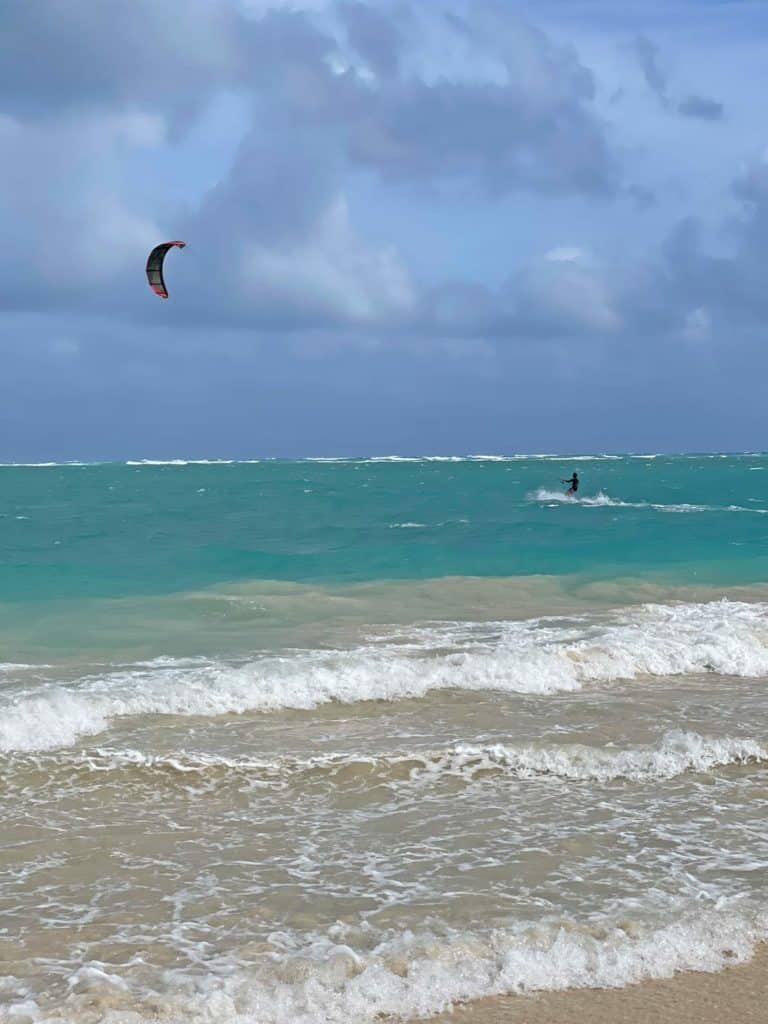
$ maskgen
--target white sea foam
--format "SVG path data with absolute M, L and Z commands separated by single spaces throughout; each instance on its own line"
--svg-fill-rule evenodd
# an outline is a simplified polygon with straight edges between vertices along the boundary
M 645 507 L 641 505 L 614 500 L 602 491 L 593 496 L 583 495 L 579 496 L 571 495 L 561 491 L 555 491 L 542 488 L 528 495 L 529 500 L 550 503 L 554 502 L 577 505 L 623 507 Z
M 451 463 L 474 462 L 494 462 L 498 463 L 541 460 L 545 461 L 568 462 L 616 461 L 626 457 L 621 455 L 603 454 L 563 455 L 552 453 L 526 454 L 486 454 L 481 453 L 465 455 L 395 455 L 360 457 L 310 457 L 298 461 L 318 463 L 347 463 L 370 464 L 401 463 Z
M 624 750 L 579 744 L 529 745 L 458 743 L 446 749 L 404 752 L 382 755 L 351 753 L 331 753 L 304 758 L 284 756 L 274 758 L 234 757 L 184 751 L 168 754 L 156 754 L 133 750 L 99 748 L 56 761 L 60 764 L 95 772 L 119 772 L 129 769 L 151 772 L 169 772 L 183 776 L 220 774 L 247 775 L 269 784 L 281 785 L 297 776 L 322 775 L 335 781 L 340 772 L 354 780 L 356 768 L 365 772 L 367 782 L 405 781 L 430 784 L 451 776 L 469 782 L 488 777 L 508 777 L 523 780 L 550 777 L 571 781 L 611 782 L 622 780 L 641 782 L 669 779 L 689 772 L 707 772 L 736 765 L 760 764 L 768 760 L 768 749 L 751 738 L 706 737 L 694 732 L 675 730 L 666 733 L 658 744 L 632 747 Z M 45 760 L 38 766 L 48 771 L 52 770 Z
M 159 1018 L 172 1023 L 255 1021 L 264 1024 L 369 1024 L 385 1016 L 404 1019 L 445 1011 L 458 1002 L 502 993 L 529 993 L 577 988 L 620 987 L 650 979 L 668 978 L 681 971 L 713 972 L 750 959 L 757 944 L 768 936 L 768 912 L 759 905 L 730 901 L 714 907 L 683 911 L 675 920 L 653 924 L 638 920 L 597 920 L 590 925 L 564 920 L 550 920 L 534 926 L 522 922 L 493 930 L 389 933 L 359 945 L 359 930 L 338 923 L 323 933 L 300 939 L 287 931 L 270 935 L 271 954 L 236 958 L 190 983 L 187 977 L 169 972 L 150 992 L 129 984 L 117 970 L 100 962 L 83 963 L 69 978 L 67 1002 L 52 1013 L 35 1005 L 22 985 L 17 986 L 18 995 L 0 1013 L 0 1020 L 51 1018 L 73 1024 L 93 1019 L 94 1008 L 100 1008 L 100 1019 L 109 1024 L 128 1019 L 138 1024 Z
M 750 508 L 736 505 L 716 506 L 687 503 L 676 503 L 666 504 L 662 503 L 622 501 L 611 497 L 603 491 L 599 491 L 594 495 L 572 495 L 559 491 L 553 491 L 542 488 L 528 495 L 529 500 L 545 503 L 559 503 L 586 506 L 601 507 L 644 509 L 668 513 L 695 513 L 700 512 L 721 513 L 726 512 L 749 513 L 763 515 L 768 514 L 768 508 Z
M 468 456 L 405 456 L 391 455 L 389 456 L 378 456 L 355 460 L 362 463 L 368 464 L 391 463 L 421 463 L 425 462 L 430 463 L 456 463 L 468 461 Z
M 543 453 L 539 454 L 524 454 L 516 455 L 515 458 L 520 459 L 542 460 L 571 462 L 578 461 L 616 461 L 626 457 L 622 455 L 602 453 L 582 454 L 572 454 Z
M 318 941 L 301 957 L 293 955 L 283 961 L 283 978 L 266 977 L 259 971 L 239 973 L 225 980 L 211 978 L 193 1009 L 221 1019 L 233 1019 L 238 1010 L 267 1024 L 315 1024 L 320 1020 L 335 1024 L 372 1021 L 385 1014 L 407 1017 L 438 1012 L 456 1002 L 494 994 L 590 987 L 618 987 L 652 978 L 666 978 L 681 970 L 715 971 L 731 963 L 747 961 L 758 942 L 768 934 L 768 916 L 764 911 L 705 911 L 656 929 L 614 926 L 601 936 L 599 927 L 592 929 L 553 924 L 530 928 L 500 929 L 486 934 L 420 935 L 405 934 L 384 941 L 370 953 L 360 955 L 344 941 L 343 931 L 337 941 Z
M 82 467 L 95 464 L 78 461 L 71 461 L 59 463 L 57 462 L 48 461 L 46 462 L 24 462 L 0 463 L 0 469 L 33 468 L 57 468 Z
M 61 687 L 36 695 L 28 695 L 10 702 L 5 708 L 0 724 L 0 752 L 44 750 L 73 744 L 80 736 L 95 734 L 107 728 L 108 719 L 98 700 L 70 692 Z
M 768 676 L 768 605 L 723 601 L 704 604 L 651 605 L 563 622 L 543 619 L 478 626 L 465 623 L 409 629 L 407 642 L 393 632 L 374 643 L 347 650 L 298 652 L 280 657 L 262 657 L 243 663 L 174 661 L 167 659 L 90 676 L 71 684 L 15 692 L 0 701 L 0 751 L 37 750 L 72 744 L 80 736 L 98 734 L 115 718 L 146 715 L 213 716 L 250 711 L 309 709 L 329 702 L 390 701 L 422 697 L 431 691 L 454 689 L 546 695 L 646 676 L 674 676 L 707 672 L 746 677 Z
M 576 744 L 556 746 L 526 746 L 458 744 L 447 752 L 388 760 L 394 765 L 416 762 L 410 772 L 413 778 L 433 778 L 451 774 L 471 780 L 479 776 L 498 774 L 524 779 L 550 776 L 571 781 L 609 782 L 618 780 L 649 781 L 673 778 L 687 772 L 707 772 L 732 765 L 758 764 L 768 760 L 768 751 L 756 741 L 746 738 L 707 738 L 695 733 L 676 730 L 666 733 L 659 744 L 620 750 Z
M 235 464 L 236 460 L 218 459 L 178 459 L 164 460 L 142 459 L 140 460 L 127 460 L 124 465 L 133 467 L 144 466 L 176 466 L 199 465 L 228 465 Z
M 619 461 L 623 459 L 639 459 L 652 460 L 661 458 L 695 460 L 699 459 L 756 458 L 768 457 L 765 453 L 699 454 L 681 453 L 629 453 L 625 455 L 606 453 L 579 454 L 538 453 L 489 454 L 480 453 L 465 455 L 395 455 L 364 457 L 358 456 L 339 456 L 307 457 L 286 460 L 271 458 L 255 459 L 133 459 L 122 462 L 106 461 L 84 461 L 74 460 L 62 462 L 48 461 L 0 463 L 0 468 L 58 468 L 100 466 L 107 465 L 146 466 L 225 465 L 235 464 L 239 465 L 258 464 L 262 462 L 350 463 L 371 464 L 375 463 L 472 462 L 507 462 L 530 461 L 574 462 Z M 752 467 L 753 470 L 760 470 L 766 467 Z

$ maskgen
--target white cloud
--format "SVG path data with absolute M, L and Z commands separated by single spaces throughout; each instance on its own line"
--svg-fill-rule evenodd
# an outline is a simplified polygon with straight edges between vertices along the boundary
M 11 286 L 29 286 L 37 276 L 54 289 L 88 289 L 93 281 L 101 281 L 141 260 L 160 230 L 150 217 L 131 206 L 122 193 L 121 163 L 131 151 L 157 145 L 164 137 L 164 122 L 155 115 L 132 113 L 25 122 L 8 117 L 0 118 L 0 213 L 4 226 L 5 246 L 11 245 L 14 257 L 6 282 Z
M 585 260 L 585 252 L 580 248 L 573 246 L 561 246 L 549 250 L 545 255 L 546 260 L 552 262 L 579 262 Z
M 342 196 L 337 196 L 330 206 L 319 218 L 312 234 L 296 243 L 268 246 L 253 241 L 245 244 L 242 268 L 242 287 L 253 305 L 265 302 L 291 308 L 300 313 L 336 317 L 346 321 L 363 323 L 405 315 L 411 311 L 415 302 L 414 290 L 407 272 L 392 249 L 370 247 L 356 235 L 350 223 L 347 205 Z
M 621 326 L 621 319 L 615 308 L 615 301 L 607 284 L 598 267 L 593 264 L 584 250 L 574 246 L 561 246 L 547 252 L 543 260 L 530 266 L 521 277 L 519 307 L 522 317 L 564 329 L 589 330 L 604 332 L 616 330 Z
M 711 336 L 712 326 L 712 317 L 710 311 L 704 307 L 697 307 L 687 313 L 681 333 L 682 337 L 686 340 L 696 342 L 705 341 Z

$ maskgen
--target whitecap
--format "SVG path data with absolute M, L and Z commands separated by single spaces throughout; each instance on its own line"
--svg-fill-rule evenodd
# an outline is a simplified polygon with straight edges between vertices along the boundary
M 468 931 L 447 928 L 400 932 L 393 930 L 360 942 L 359 930 L 340 921 L 321 933 L 301 937 L 287 929 L 270 936 L 270 952 L 239 958 L 235 949 L 230 963 L 219 962 L 217 970 L 199 974 L 192 985 L 184 972 L 165 971 L 161 982 L 144 991 L 124 983 L 122 969 L 91 961 L 79 965 L 68 980 L 66 1002 L 54 1019 L 69 1022 L 82 1017 L 100 1004 L 111 1008 L 109 1019 L 130 1019 L 138 1024 L 163 1019 L 201 1024 L 206 1021 L 257 1021 L 261 1024 L 371 1024 L 383 1018 L 410 1019 L 446 1011 L 456 1003 L 494 995 L 587 988 L 619 988 L 647 980 L 670 978 L 682 971 L 714 972 L 751 958 L 758 943 L 768 938 L 768 914 L 763 906 L 743 900 L 729 900 L 712 907 L 683 906 L 675 918 L 662 921 L 598 918 L 588 922 L 551 918 L 536 924 L 510 921 L 506 926 Z M 0 1018 L 12 1021 L 22 1012 L 37 1020 L 42 1014 L 23 990 L 0 1014 Z
M 407 642 L 393 630 L 380 641 L 345 650 L 304 650 L 283 657 L 265 656 L 244 663 L 173 661 L 138 664 L 68 683 L 18 692 L 0 702 L 0 751 L 38 750 L 73 744 L 79 737 L 103 732 L 115 718 L 146 715 L 216 716 L 234 713 L 313 708 L 330 702 L 389 701 L 418 698 L 439 690 L 495 691 L 545 696 L 623 680 L 704 673 L 750 677 L 768 676 L 768 605 L 723 601 L 704 604 L 650 605 L 604 615 L 574 619 L 564 625 L 558 620 L 536 619 L 495 624 L 495 636 L 486 622 L 482 627 L 458 623 L 409 629 Z
M 506 777 L 525 781 L 550 777 L 568 781 L 607 783 L 620 781 L 651 782 L 673 778 L 689 772 L 709 772 L 731 766 L 764 764 L 768 759 L 768 750 L 755 739 L 734 737 L 707 737 L 691 731 L 670 730 L 655 744 L 618 749 L 577 744 L 541 745 L 456 743 L 446 749 L 403 751 L 382 755 L 352 752 L 328 753 L 305 758 L 285 756 L 266 758 L 244 756 L 236 757 L 185 751 L 163 754 L 148 753 L 133 749 L 97 748 L 67 759 L 58 755 L 55 764 L 104 773 L 136 770 L 186 775 L 206 775 L 218 773 L 250 776 L 279 786 L 297 776 L 322 774 L 335 782 L 337 775 L 364 768 L 368 786 L 373 772 L 378 783 L 406 782 L 430 785 L 452 776 L 470 783 L 478 779 Z M 38 766 L 50 773 L 54 765 L 43 762 Z

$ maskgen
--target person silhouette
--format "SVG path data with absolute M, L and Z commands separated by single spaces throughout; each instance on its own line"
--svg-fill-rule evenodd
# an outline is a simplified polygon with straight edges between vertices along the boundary
M 572 478 L 560 480 L 565 484 L 570 484 L 569 490 L 565 492 L 567 496 L 573 496 L 578 492 L 579 482 L 578 474 L 574 471 Z

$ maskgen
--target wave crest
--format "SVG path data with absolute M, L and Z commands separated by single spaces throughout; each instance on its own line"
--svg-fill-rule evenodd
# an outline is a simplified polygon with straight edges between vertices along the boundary
M 274 758 L 234 757 L 184 751 L 167 754 L 154 754 L 132 749 L 99 748 L 68 758 L 57 758 L 55 764 L 63 768 L 99 773 L 166 773 L 172 777 L 237 778 L 244 776 L 262 785 L 280 787 L 298 780 L 303 784 L 313 779 L 354 786 L 417 784 L 430 785 L 452 778 L 468 783 L 487 778 L 530 780 L 549 777 L 567 781 L 608 783 L 618 781 L 644 782 L 669 779 L 690 772 L 709 772 L 721 768 L 759 764 L 768 761 L 768 750 L 751 738 L 707 737 L 691 731 L 675 730 L 665 733 L 659 743 L 620 750 L 580 744 L 528 745 L 457 743 L 446 749 L 402 752 L 390 754 L 331 753 L 304 758 L 285 756 Z M 49 757 L 31 762 L 38 769 L 49 774 L 54 768 Z M 29 766 L 29 756 L 24 756 L 19 767 Z
M 270 935 L 271 953 L 242 952 L 227 967 L 197 978 L 193 985 L 186 976 L 165 972 L 153 987 L 125 981 L 129 967 L 106 970 L 104 963 L 85 963 L 70 976 L 65 1007 L 45 1016 L 68 1022 L 90 1020 L 96 1008 L 143 1024 L 160 1018 L 193 1022 L 257 1020 L 262 1024 L 346 1024 L 350 1021 L 368 1024 L 383 1018 L 410 1019 L 446 1011 L 456 1003 L 498 994 L 519 994 L 580 988 L 619 988 L 646 980 L 669 978 L 681 971 L 713 972 L 750 959 L 757 944 L 768 936 L 768 914 L 763 907 L 742 903 L 682 911 L 676 920 L 655 924 L 628 920 L 579 922 L 551 919 L 535 925 L 521 923 L 475 932 L 390 933 L 376 943 L 359 942 L 359 929 L 339 923 L 299 945 L 285 932 Z M 0 1009 L 0 1020 L 16 1020 L 21 1015 L 39 1019 L 42 1010 L 23 993 L 6 1010 Z
M 706 604 L 648 605 L 609 615 L 576 618 L 569 621 L 542 619 L 479 626 L 464 623 L 425 627 L 349 650 L 301 651 L 285 656 L 270 656 L 239 664 L 160 660 L 84 678 L 74 683 L 21 691 L 0 701 L 0 751 L 32 751 L 73 744 L 78 737 L 102 732 L 113 718 L 143 715 L 215 716 L 233 713 L 313 708 L 330 702 L 389 701 L 418 698 L 438 690 L 490 690 L 546 696 L 618 680 L 709 673 L 747 677 L 768 676 L 768 605 L 722 601 Z

